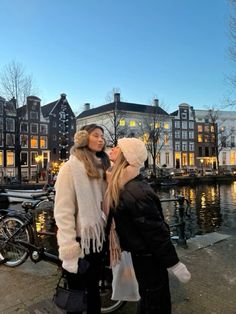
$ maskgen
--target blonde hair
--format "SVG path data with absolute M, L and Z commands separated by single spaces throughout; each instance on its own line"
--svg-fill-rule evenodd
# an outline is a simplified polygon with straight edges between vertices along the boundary
M 109 208 L 115 208 L 118 206 L 120 193 L 121 187 L 120 181 L 121 179 L 121 174 L 125 168 L 129 165 L 122 152 L 120 150 L 120 152 L 114 165 L 111 171 L 109 178 L 109 180 L 105 196 L 106 202 L 106 206 Z
M 87 173 L 88 177 L 95 179 L 99 179 L 101 176 L 99 172 L 98 168 L 102 168 L 102 165 L 96 157 L 93 152 L 90 151 L 87 147 L 79 148 L 78 148 L 74 145 L 71 149 L 70 153 L 75 156 L 81 161 L 83 162 Z

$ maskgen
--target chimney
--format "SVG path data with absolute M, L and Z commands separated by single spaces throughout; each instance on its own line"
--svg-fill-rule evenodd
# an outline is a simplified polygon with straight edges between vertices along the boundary
M 63 93 L 59 96 L 61 96 L 61 99 L 66 99 L 66 95 L 67 96 L 65 93 Z
M 114 93 L 114 102 L 117 102 L 115 103 L 120 102 L 120 93 Z
M 90 103 L 85 103 L 84 106 L 84 111 L 90 110 Z
M 158 107 L 159 107 L 159 99 L 154 99 L 153 102 L 153 106 Z

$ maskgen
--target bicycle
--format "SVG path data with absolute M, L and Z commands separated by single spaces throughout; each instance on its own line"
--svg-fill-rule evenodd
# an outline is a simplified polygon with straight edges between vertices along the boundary
M 6 259 L 5 265 L 11 267 L 16 267 L 24 263 L 29 256 L 34 263 L 38 263 L 42 260 L 51 262 L 61 267 L 61 262 L 58 257 L 58 253 L 56 247 L 56 225 L 53 217 L 54 195 L 48 192 L 44 192 L 40 197 L 44 199 L 38 199 L 30 201 L 26 201 L 22 203 L 23 212 L 19 212 L 14 210 L 4 211 L 0 219 L 0 251 Z M 122 307 L 127 302 L 119 301 L 115 301 L 111 300 L 112 288 L 112 273 L 110 268 L 108 265 L 108 256 L 104 254 L 101 273 L 101 278 L 99 283 L 102 307 L 101 310 L 102 313 L 111 313 Z M 45 242 L 45 237 L 50 237 L 51 241 L 47 248 L 44 246 Z

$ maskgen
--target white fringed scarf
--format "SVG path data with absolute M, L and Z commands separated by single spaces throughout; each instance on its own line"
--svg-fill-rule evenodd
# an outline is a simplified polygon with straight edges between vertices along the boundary
M 101 252 L 105 238 L 105 230 L 104 232 L 105 223 L 101 206 L 102 206 L 104 186 L 103 176 L 99 179 L 92 179 L 88 177 L 86 170 L 83 163 L 75 156 L 71 155 L 69 159 L 68 163 L 70 167 L 73 180 L 78 207 L 78 211 L 76 219 L 77 229 L 79 232 L 81 240 L 80 244 L 82 251 L 86 254 L 90 254 L 90 248 L 94 252 Z M 92 248 L 90 247 L 92 242 Z

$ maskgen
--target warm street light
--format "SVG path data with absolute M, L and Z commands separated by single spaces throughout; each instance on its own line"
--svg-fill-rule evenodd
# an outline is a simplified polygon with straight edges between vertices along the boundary
M 43 160 L 43 156 L 42 155 L 38 155 L 35 157 L 36 165 L 37 163 L 36 174 L 36 183 L 40 182 L 39 181 L 39 163 Z
M 203 166 L 204 160 L 202 159 L 200 159 L 201 167 L 202 173 L 202 177 L 203 175 Z

